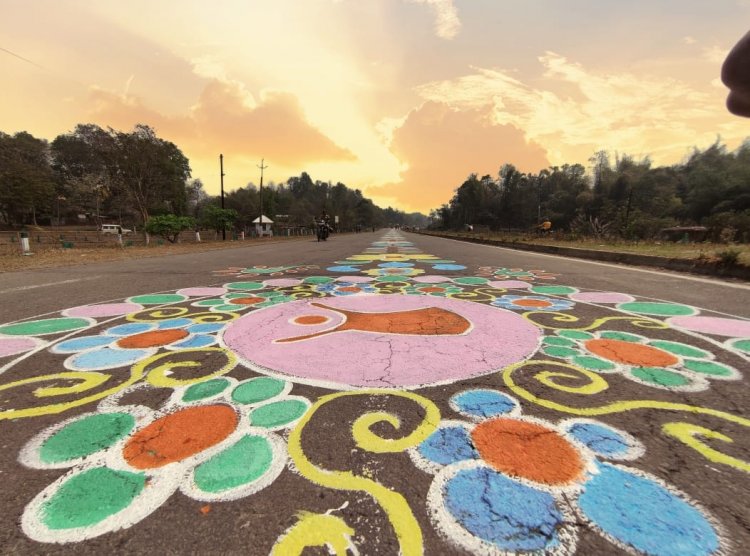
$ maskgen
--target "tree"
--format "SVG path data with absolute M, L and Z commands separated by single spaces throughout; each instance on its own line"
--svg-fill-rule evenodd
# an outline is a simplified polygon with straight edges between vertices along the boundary
M 38 215 L 43 212 L 51 216 L 55 197 L 54 179 L 50 163 L 49 151 L 47 142 L 36 138 L 26 132 L 20 132 L 12 136 L 0 132 L 0 211 L 5 221 L 12 225 L 22 225 L 29 222 L 36 225 Z
M 131 133 L 113 132 L 117 145 L 117 176 L 122 187 L 137 209 L 143 222 L 148 221 L 151 210 L 166 210 L 178 214 L 185 214 L 187 207 L 187 198 L 185 184 L 191 173 L 188 158 L 172 143 L 158 138 L 153 129 L 139 123 Z
M 237 211 L 233 209 L 222 209 L 215 205 L 208 205 L 205 209 L 201 221 L 204 226 L 215 230 L 218 232 L 228 229 L 232 229 L 238 217 Z
M 172 214 L 167 214 L 150 217 L 145 225 L 145 229 L 149 234 L 158 235 L 166 239 L 171 243 L 176 243 L 181 231 L 194 228 L 195 226 L 195 220 L 191 217 L 183 216 L 179 216 Z

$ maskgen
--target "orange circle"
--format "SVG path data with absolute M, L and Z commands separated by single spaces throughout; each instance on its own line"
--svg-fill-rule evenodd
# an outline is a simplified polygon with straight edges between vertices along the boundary
M 259 297 L 244 297 L 240 298 L 231 299 L 229 302 L 232 304 L 247 305 L 251 305 L 266 301 L 266 299 Z
M 296 324 L 303 325 L 313 325 L 322 324 L 328 321 L 328 317 L 317 315 L 304 315 L 296 318 L 292 321 Z
M 434 287 L 426 287 L 420 288 L 420 291 L 427 293 L 431 293 L 444 292 L 445 290 L 444 288 L 436 287 L 432 286 Z
M 129 439 L 123 449 L 123 456 L 130 465 L 138 469 L 150 469 L 162 467 L 170 463 L 181 461 L 221 442 L 235 430 L 238 420 L 235 410 L 226 405 L 211 405 L 187 408 L 158 419 L 136 433 Z
M 513 301 L 513 305 L 518 305 L 524 307 L 539 307 L 539 308 L 552 306 L 551 302 L 545 300 L 531 299 L 524 298 L 522 299 L 518 299 Z
M 167 329 L 163 330 L 155 330 L 142 333 L 120 339 L 116 342 L 117 346 L 124 348 L 145 348 L 162 346 L 167 345 L 173 342 L 187 337 L 189 333 L 183 329 Z
M 354 286 L 345 286 L 347 287 L 343 287 L 339 288 L 339 291 L 346 292 L 358 292 L 362 291 L 361 288 Z
M 472 432 L 472 440 L 484 461 L 497 470 L 512 476 L 550 485 L 565 485 L 580 479 L 583 475 L 584 463 L 578 451 L 565 439 L 555 431 L 536 423 L 506 418 L 500 418 L 480 423 Z
M 588 340 L 584 343 L 585 347 L 592 353 L 610 361 L 632 365 L 641 366 L 670 366 L 679 362 L 677 357 L 660 349 L 645 345 L 631 342 L 613 339 L 594 339 Z

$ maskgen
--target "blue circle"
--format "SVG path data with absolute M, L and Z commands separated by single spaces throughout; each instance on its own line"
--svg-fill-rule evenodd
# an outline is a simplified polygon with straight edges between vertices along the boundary
M 624 544 L 644 553 L 668 556 L 689 555 L 706 555 L 715 552 L 719 547 L 718 536 L 704 515 L 699 511 L 655 481 L 607 463 L 597 463 L 598 471 L 587 483 L 579 499 L 579 505 L 584 514 L 607 534 Z
M 614 429 L 602 424 L 598 424 L 582 422 L 577 422 L 568 427 L 567 431 L 573 438 L 586 446 L 600 456 L 616 458 L 625 455 L 631 446 L 630 445 L 627 438 Z
M 207 334 L 217 332 L 221 330 L 225 327 L 225 323 L 200 323 L 189 326 L 185 331 L 196 334 Z
M 190 318 L 175 318 L 161 321 L 157 324 L 157 329 L 169 329 L 180 328 L 188 326 L 194 323 Z
M 152 324 L 146 323 L 128 323 L 113 327 L 107 330 L 106 333 L 115 335 L 120 336 L 126 336 L 140 333 L 148 331 L 152 329 Z
M 439 428 L 420 444 L 417 451 L 425 458 L 432 462 L 442 465 L 448 465 L 459 461 L 476 459 L 480 456 L 472 444 L 468 431 L 464 427 L 458 426 L 449 426 Z
M 451 400 L 458 408 L 460 412 L 470 415 L 485 418 L 506 414 L 518 407 L 517 403 L 512 397 L 494 390 L 476 389 L 462 392 L 453 396 Z
M 431 267 L 435 270 L 464 270 L 468 267 L 462 265 L 454 264 L 436 264 Z
M 97 336 L 87 336 L 70 339 L 62 342 L 54 346 L 53 350 L 57 353 L 73 353 L 107 345 L 118 338 L 114 336 L 99 335 Z
M 385 263 L 382 263 L 378 265 L 379 267 L 384 268 L 409 268 L 414 266 L 414 264 L 412 263 L 396 262 L 389 262 Z
M 480 467 L 460 471 L 446 483 L 444 492 L 446 507 L 456 521 L 472 534 L 507 551 L 532 551 L 548 549 L 559 546 L 558 531 L 564 524 L 564 519 L 550 494 L 525 485 L 486 467 Z
M 361 268 L 357 267 L 348 265 L 339 265 L 337 266 L 332 266 L 327 268 L 328 271 L 333 272 L 347 273 L 348 272 L 359 272 Z

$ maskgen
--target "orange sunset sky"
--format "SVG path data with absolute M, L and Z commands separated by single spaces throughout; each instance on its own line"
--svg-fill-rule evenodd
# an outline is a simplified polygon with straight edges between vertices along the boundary
M 750 121 L 730 115 L 723 104 L 727 93 L 718 76 L 725 54 L 750 27 L 750 0 L 192 0 L 0 0 L 0 132 L 26 131 L 49 140 L 87 121 L 124 130 L 143 122 L 180 147 L 210 194 L 219 192 L 218 155 L 224 153 L 227 191 L 258 181 L 261 157 L 269 165 L 263 180 L 279 182 L 307 170 L 313 179 L 339 181 L 363 191 L 381 205 L 426 212 L 446 202 L 470 172 L 496 175 L 503 162 L 533 173 L 552 164 L 583 163 L 598 149 L 650 157 L 656 165 L 681 162 L 694 146 L 704 148 L 720 137 L 732 149 L 750 134 Z

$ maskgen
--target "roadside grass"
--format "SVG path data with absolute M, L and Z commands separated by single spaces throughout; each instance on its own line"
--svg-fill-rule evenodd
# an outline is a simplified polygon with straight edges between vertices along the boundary
M 466 232 L 441 232 L 457 237 L 471 237 L 497 240 L 512 243 L 520 243 L 546 245 L 592 250 L 619 252 L 653 256 L 694 260 L 698 261 L 740 265 L 750 267 L 750 244 L 728 244 L 704 242 L 698 243 L 689 243 L 658 241 L 630 241 L 586 238 L 574 239 L 556 236 L 542 237 L 528 235 L 479 232 L 470 233 Z

